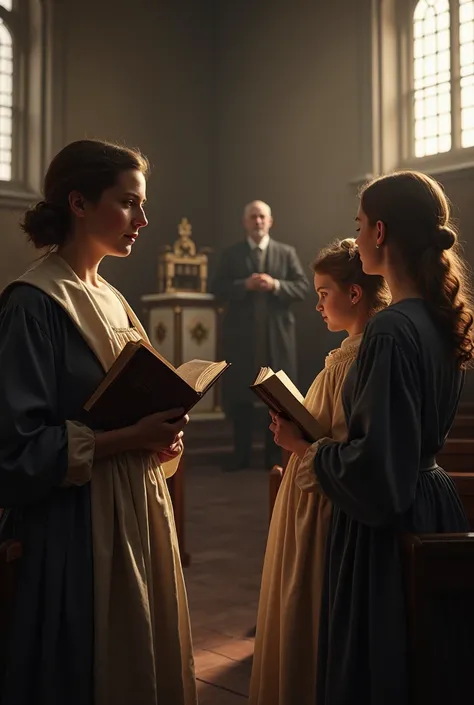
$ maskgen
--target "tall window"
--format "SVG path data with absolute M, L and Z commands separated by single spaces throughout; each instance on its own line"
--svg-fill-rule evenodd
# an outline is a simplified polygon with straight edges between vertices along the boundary
M 56 12 L 63 11 L 64 2 L 49 0 L 0 0 L 0 207 L 23 207 L 37 198 L 41 183 L 44 164 L 52 144 L 53 134 L 52 126 L 55 107 L 61 105 L 62 70 L 61 66 L 62 44 L 54 34 Z M 59 86 L 59 95 L 54 84 L 53 72 Z
M 461 147 L 464 148 L 474 146 L 474 2 L 471 0 L 459 0 L 459 40 L 460 62 L 460 94 L 461 116 Z
M 412 151 L 415 157 L 423 157 L 474 147 L 474 0 L 419 0 L 416 4 L 412 18 L 412 45 L 413 53 L 412 76 Z
M 13 73 L 14 69 L 13 52 L 13 38 L 9 25 L 11 26 L 10 18 L 12 10 L 12 0 L 0 0 L 0 7 L 2 11 L 0 18 L 0 181 L 10 181 L 12 177 L 12 155 L 13 133 Z

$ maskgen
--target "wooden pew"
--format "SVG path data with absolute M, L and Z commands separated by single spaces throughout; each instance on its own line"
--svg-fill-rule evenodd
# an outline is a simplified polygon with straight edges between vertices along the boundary
M 466 438 L 458 438 L 448 437 L 444 446 L 437 456 L 437 462 L 447 473 L 455 472 L 459 473 L 464 472 L 470 473 L 474 472 L 474 439 Z
M 462 413 L 457 415 L 450 431 L 449 438 L 463 438 L 474 439 L 474 414 Z
M 407 535 L 402 538 L 402 550 L 408 610 L 409 652 L 411 683 L 411 696 L 410 705 L 454 705 L 472 702 L 474 693 L 472 678 L 474 653 L 474 534 L 427 534 L 421 535 Z
M 474 439 L 474 403 L 462 402 L 459 407 L 449 434 L 449 438 L 457 438 Z
M 450 437 L 447 440 L 443 448 L 437 457 L 437 462 L 449 475 L 455 483 L 469 522 L 469 528 L 474 531 L 474 439 Z

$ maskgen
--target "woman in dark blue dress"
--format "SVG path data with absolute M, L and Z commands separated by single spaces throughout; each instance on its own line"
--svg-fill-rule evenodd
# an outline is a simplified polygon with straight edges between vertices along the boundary
M 400 532 L 461 532 L 468 529 L 464 512 L 452 481 L 436 463 L 436 455 L 442 447 L 456 414 L 464 377 L 464 370 L 474 356 L 472 307 L 464 265 L 458 253 L 457 237 L 450 221 L 450 206 L 439 183 L 417 172 L 401 172 L 376 179 L 362 191 L 357 219 L 359 227 L 358 247 L 365 273 L 384 276 L 392 294 L 392 305 L 374 316 L 367 325 L 357 359 L 346 378 L 343 395 L 349 437 L 345 443 L 324 439 L 317 442 L 314 469 L 322 490 L 334 504 L 327 547 L 318 656 L 317 705 L 405 705 L 409 702 L 406 616 L 399 542 Z
M 323 611 L 326 616 L 320 633 L 318 705 L 407 705 L 408 693 L 406 619 L 399 540 L 400 532 L 454 532 L 467 530 L 466 519 L 453 483 L 435 461 L 455 417 L 463 383 L 464 369 L 473 358 L 473 316 L 466 275 L 451 220 L 449 203 L 439 183 L 417 172 L 400 172 L 375 180 L 362 191 L 357 219 L 359 228 L 358 245 L 365 273 L 384 276 L 392 293 L 392 305 L 375 316 L 367 325 L 359 356 L 345 383 L 344 399 L 349 431 L 347 442 L 321 441 L 313 464 L 321 488 L 334 503 L 331 534 L 328 544 Z

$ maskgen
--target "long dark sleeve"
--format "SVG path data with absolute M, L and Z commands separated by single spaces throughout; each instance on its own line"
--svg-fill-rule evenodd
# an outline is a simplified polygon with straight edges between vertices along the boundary
M 0 316 L 0 507 L 13 507 L 39 501 L 64 480 L 68 465 L 67 431 L 65 422 L 55 418 L 57 385 L 53 344 L 36 319 L 26 310 L 20 306 L 7 303 Z
M 374 526 L 389 525 L 409 508 L 414 500 L 420 464 L 421 440 L 421 383 L 416 354 L 401 348 L 391 335 L 379 334 L 368 338 L 361 346 L 351 414 L 348 426 L 348 441 L 341 443 L 330 442 L 320 446 L 315 458 L 315 471 L 324 492 L 345 514 L 367 525 Z
M 307 295 L 309 288 L 309 283 L 300 262 L 295 249 L 292 247 L 288 249 L 288 273 L 285 279 L 279 279 L 280 283 L 280 287 L 276 295 L 281 300 L 286 303 L 294 301 L 303 300 Z

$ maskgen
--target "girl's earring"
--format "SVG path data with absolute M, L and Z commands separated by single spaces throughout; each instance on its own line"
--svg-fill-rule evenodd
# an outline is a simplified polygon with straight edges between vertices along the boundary
M 376 249 L 379 249 L 380 245 L 379 247 L 379 244 L 376 244 Z

